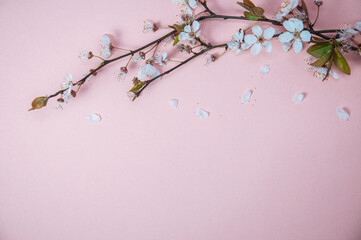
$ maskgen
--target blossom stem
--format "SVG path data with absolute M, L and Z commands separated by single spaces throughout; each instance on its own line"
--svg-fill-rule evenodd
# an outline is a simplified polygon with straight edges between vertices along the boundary
M 116 47 L 113 46 L 114 50 L 115 49 L 126 51 L 132 51 L 129 49 L 127 49 Z
M 311 26 L 312 27 L 315 25 L 319 17 L 320 10 L 320 6 L 318 6 L 317 11 L 317 13 L 316 18 L 314 22 Z
M 105 61 L 102 57 L 94 55 L 92 56 L 100 59 L 103 61 Z
M 168 61 L 172 62 L 176 62 L 181 63 L 183 61 L 178 60 L 174 60 L 170 59 Z
M 152 45 L 152 49 L 151 47 L 148 51 L 145 52 L 146 55 L 148 53 L 158 46 L 158 43 L 156 43 L 153 47 Z
M 125 67 L 126 68 L 127 68 L 132 58 L 133 57 L 129 57 L 129 58 Z

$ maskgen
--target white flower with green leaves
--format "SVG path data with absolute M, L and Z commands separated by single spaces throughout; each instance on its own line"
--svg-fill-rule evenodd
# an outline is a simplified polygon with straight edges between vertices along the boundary
M 197 38 L 200 36 L 201 32 L 200 27 L 200 23 L 197 21 L 193 21 L 192 25 L 189 25 L 189 24 L 184 27 L 183 32 L 182 31 L 179 35 L 179 40 L 182 41 L 187 40 L 191 42 L 193 44 L 195 44 L 196 40 L 194 39 Z
M 259 26 L 253 26 L 252 29 L 253 34 L 249 34 L 245 36 L 244 41 L 245 39 L 245 44 L 243 44 L 242 49 L 247 49 L 251 47 L 251 53 L 252 55 L 256 55 L 260 53 L 262 49 L 262 45 L 265 48 L 267 52 L 271 52 L 272 50 L 272 43 L 268 41 L 266 41 L 272 39 L 275 33 L 275 29 L 271 27 L 266 29 L 262 36 L 262 28 Z
M 279 39 L 285 51 L 288 51 L 293 45 L 293 49 L 296 54 L 297 54 L 302 50 L 303 46 L 302 41 L 305 42 L 310 42 L 311 38 L 311 33 L 307 30 L 302 30 L 304 29 L 304 25 L 302 21 L 298 19 L 294 18 L 289 19 L 283 22 L 283 26 L 285 27 L 288 32 L 283 32 L 285 33 L 280 34 Z

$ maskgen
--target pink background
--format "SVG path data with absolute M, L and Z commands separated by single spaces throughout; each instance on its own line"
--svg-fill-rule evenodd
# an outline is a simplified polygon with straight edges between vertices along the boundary
M 170 0 L 79 0 L 75 1 L 53 0 L 2 0 L 0 11 L 1 46 L 0 67 L 1 78 L 0 173 L 0 240 L 7 240 L 89 240 L 98 239 L 217 240 L 221 239 L 234 240 L 286 239 L 301 240 L 361 240 L 361 78 L 360 57 L 348 56 L 352 72 L 351 77 L 340 74 L 340 79 L 322 83 L 307 70 L 305 49 L 301 54 L 285 53 L 276 39 L 272 41 L 274 48 L 271 54 L 264 52 L 255 57 L 247 53 L 237 56 L 230 52 L 209 67 L 204 66 L 205 57 L 200 58 L 149 87 L 139 99 L 132 104 L 125 93 L 130 87 L 131 75 L 123 83 L 115 80 L 115 72 L 126 62 L 116 63 L 99 73 L 94 82 L 83 87 L 76 98 L 66 105 L 64 111 L 55 110 L 55 101 L 50 101 L 45 109 L 27 112 L 34 97 L 56 92 L 66 73 L 72 73 L 77 80 L 92 67 L 96 66 L 97 60 L 80 60 L 77 56 L 80 49 L 99 50 L 99 38 L 104 33 L 111 34 L 117 46 L 135 48 L 160 36 L 169 30 L 145 34 L 141 32 L 144 19 L 158 20 L 163 25 L 174 23 L 177 19 L 178 10 Z M 343 1 L 329 0 L 324 3 L 317 29 L 336 28 L 358 20 L 361 2 L 357 0 Z M 237 28 L 250 24 L 233 21 L 203 21 L 201 27 L 205 38 L 216 44 L 228 41 Z M 218 13 L 241 14 L 234 0 L 209 0 L 210 7 Z M 276 10 L 281 1 L 257 0 L 270 17 Z M 349 121 L 340 120 L 335 113 L 339 107 L 346 107 L 352 113 Z M 89 123 L 84 116 L 93 112 L 101 114 L 103 119 L 99 124 Z M 200 106 L 211 113 L 210 118 L 203 120 L 193 114 Z M 254 90 L 250 104 L 242 104 L 240 98 L 247 90 Z M 303 103 L 295 105 L 291 99 L 299 91 L 307 94 Z M 259 72 L 263 64 L 270 64 L 271 72 L 263 78 Z M 179 98 L 179 106 L 176 110 L 167 103 L 170 98 Z M 315 7 L 308 1 L 311 14 L 314 19 Z

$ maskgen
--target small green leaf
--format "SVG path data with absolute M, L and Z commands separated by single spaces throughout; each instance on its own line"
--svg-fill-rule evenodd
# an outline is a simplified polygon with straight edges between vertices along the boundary
M 130 91 L 131 92 L 136 93 L 138 91 L 144 86 L 145 82 L 140 81 L 137 85 L 134 85 Z
M 241 2 L 237 2 L 237 4 L 238 4 L 244 8 L 248 10 L 252 9 L 250 8 L 253 8 L 248 5 Z
M 343 56 L 336 47 L 335 49 L 334 47 L 334 59 L 333 59 L 336 66 L 343 72 L 348 75 L 352 74 L 351 73 L 350 68 L 346 60 Z
M 315 57 L 321 57 L 327 53 L 331 51 L 332 47 L 333 46 L 329 43 L 317 43 L 317 44 L 310 46 L 307 50 L 307 52 L 311 55 Z
M 177 35 L 174 40 L 173 45 L 174 47 L 179 41 L 179 35 Z
M 329 60 L 331 56 L 331 50 L 330 52 L 324 55 L 316 61 L 309 65 L 316 67 L 321 67 L 325 65 Z
M 246 12 L 245 10 L 244 14 L 247 19 L 257 21 L 259 18 L 253 15 L 249 12 Z
M 252 9 L 251 7 L 250 13 L 255 16 L 259 18 L 260 17 L 262 17 L 264 13 L 264 9 L 260 7 L 253 7 Z

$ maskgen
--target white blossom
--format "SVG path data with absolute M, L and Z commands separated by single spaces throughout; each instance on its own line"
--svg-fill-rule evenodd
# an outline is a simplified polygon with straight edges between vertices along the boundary
M 251 47 L 251 55 L 255 55 L 259 54 L 262 48 L 263 45 L 268 53 L 272 51 L 272 43 L 268 41 L 265 41 L 270 39 L 274 36 L 275 32 L 275 29 L 271 27 L 265 30 L 263 36 L 262 35 L 262 31 L 261 27 L 257 26 L 253 26 L 252 29 L 253 34 L 246 35 L 244 41 L 245 39 L 245 43 L 242 48 L 247 49 Z
M 281 21 L 282 21 L 284 17 L 291 13 L 292 10 L 296 8 L 299 4 L 299 0 L 287 0 L 281 4 L 281 6 L 276 14 L 275 19 Z
M 359 33 L 359 31 L 354 29 L 352 29 L 350 25 L 346 25 L 345 27 L 338 32 L 339 36 L 339 38 L 335 39 L 339 42 L 345 42 L 347 43 L 354 38 L 355 35 Z M 359 27 L 357 22 L 355 25 L 355 28 Z
M 139 80 L 142 80 L 146 78 L 146 77 L 150 77 L 152 79 L 156 77 L 161 74 L 160 73 L 159 70 L 152 65 L 148 63 L 146 63 L 139 67 L 137 76 Z M 157 80 L 161 79 L 160 78 L 160 77 L 156 79 Z
M 199 37 L 201 33 L 200 27 L 200 23 L 197 21 L 193 21 L 192 26 L 190 25 L 189 24 L 184 27 L 183 32 L 182 31 L 179 35 L 179 39 L 180 41 L 187 40 L 191 42 L 193 44 L 195 44 L 195 38 Z
M 158 28 L 156 24 L 151 22 L 147 20 L 145 21 L 144 22 L 143 31 L 144 33 L 152 31 L 154 32 L 158 30 Z
M 92 56 L 91 52 L 85 50 L 81 50 L 79 53 L 79 58 L 82 59 L 90 59 Z
M 314 71 L 314 76 L 318 78 L 323 79 L 326 77 L 327 72 L 327 68 L 321 67 L 310 67 L 309 70 L 314 70 L 315 72 Z M 333 71 L 331 69 L 329 73 L 334 79 L 338 79 L 339 77 L 339 75 Z
M 216 56 L 213 54 L 207 54 L 205 55 L 206 61 L 206 65 L 205 63 L 206 66 L 210 64 L 216 60 Z
M 162 66 L 166 65 L 169 60 L 167 57 L 167 52 L 162 52 L 164 53 L 157 52 L 154 57 L 154 63 L 160 65 L 158 66 Z
M 118 73 L 117 74 L 117 79 L 120 80 L 124 80 L 128 72 L 128 69 L 125 67 L 121 67 Z
M 241 30 L 236 32 L 233 36 L 233 41 L 228 43 L 227 44 L 228 48 L 230 48 L 232 50 L 236 51 L 236 55 L 237 54 L 241 53 L 243 49 L 242 50 L 242 46 L 241 48 L 244 38 L 244 31 L 242 28 Z
M 73 78 L 71 74 L 67 74 L 65 78 L 65 82 L 61 84 L 62 91 L 63 89 L 64 91 L 62 93 L 62 99 L 66 102 L 70 99 L 71 93 L 71 92 L 73 85 L 72 80 Z
M 298 19 L 294 18 L 289 19 L 283 22 L 283 26 L 285 27 L 288 32 L 286 32 L 282 33 L 279 37 L 279 39 L 285 51 L 289 50 L 291 46 L 293 46 L 294 52 L 297 54 L 302 50 L 303 46 L 302 41 L 307 42 L 311 41 L 311 35 L 309 31 L 307 30 L 302 30 L 304 29 L 304 25 L 302 21 Z

